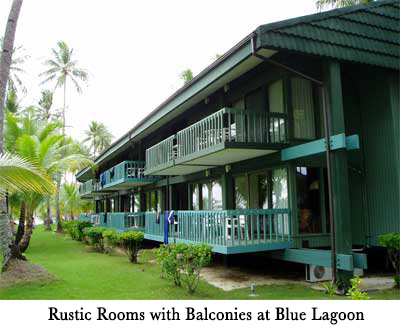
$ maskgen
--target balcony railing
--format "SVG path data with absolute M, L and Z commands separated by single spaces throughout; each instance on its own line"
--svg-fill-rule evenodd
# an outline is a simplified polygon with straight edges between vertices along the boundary
M 176 211 L 176 220 L 174 224 L 169 224 L 169 242 L 180 241 L 198 243 L 202 242 L 212 245 L 216 252 L 235 253 L 278 249 L 290 247 L 291 243 L 290 220 L 290 209 L 277 209 L 259 210 L 232 210 L 210 211 Z M 153 212 L 146 212 L 145 231 L 146 238 L 162 241 L 164 236 L 164 227 L 163 214 L 161 214 L 157 220 L 157 213 Z
M 175 134 L 166 139 L 151 147 L 146 150 L 146 171 L 149 169 L 154 169 L 162 165 L 166 165 L 171 164 L 176 157 L 176 149 L 174 145 Z
M 287 133 L 286 124 L 286 115 L 277 113 L 257 112 L 253 112 L 245 110 L 225 108 L 182 130 L 177 133 L 177 152 L 176 159 L 211 148 L 223 142 L 248 143 L 281 144 L 286 142 Z
M 159 177 L 144 174 L 145 165 L 145 161 L 124 161 L 104 172 L 100 176 L 99 185 L 101 189 L 114 187 L 118 185 L 125 186 L 129 186 L 140 185 L 144 183 L 149 183 L 154 182 L 159 180 Z
M 94 226 L 99 226 L 114 229 L 119 232 L 132 231 L 144 231 L 145 227 L 145 212 L 126 213 L 128 212 L 118 212 L 116 213 L 99 213 L 91 215 L 91 221 Z
M 260 112 L 238 109 L 224 108 L 180 131 L 176 134 L 146 150 L 146 173 L 151 174 L 172 175 L 189 173 L 209 168 L 212 164 L 225 165 L 223 157 L 219 157 L 217 153 L 229 149 L 237 150 L 229 159 L 230 163 L 264 155 L 282 148 L 282 145 L 287 143 L 287 114 L 277 113 Z M 245 152 L 252 148 L 252 153 Z
M 79 188 L 80 195 L 83 196 L 100 190 L 100 186 L 99 181 L 95 179 L 91 179 L 81 184 Z

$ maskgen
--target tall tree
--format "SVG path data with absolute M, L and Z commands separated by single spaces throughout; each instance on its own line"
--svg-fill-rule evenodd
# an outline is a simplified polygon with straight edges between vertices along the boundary
M 360 4 L 367 3 L 375 1 L 376 0 L 317 0 L 316 3 L 317 8 L 319 11 L 330 8 L 338 8 L 350 6 Z
M 6 91 L 12 60 L 12 54 L 17 25 L 18 20 L 23 0 L 13 0 L 11 8 L 7 22 L 2 45 L 2 51 L 0 61 L 0 155 L 3 154 L 3 135 L 4 111 Z M 2 271 L 6 270 L 10 260 L 18 257 L 18 250 L 15 244 L 13 244 L 12 233 L 8 215 L 7 203 L 4 195 L 0 197 L 0 240 L 3 253 L 3 264 Z
M 9 76 L 8 81 L 8 89 L 17 92 L 22 92 L 26 95 L 27 90 L 21 79 L 20 74 L 24 74 L 25 72 L 23 65 L 30 56 L 24 53 L 25 50 L 22 45 L 17 47 L 13 47 L 12 53 L 12 57 Z M 0 38 L 0 46 L 2 46 L 4 38 Z
M 89 126 L 89 129 L 85 133 L 87 137 L 83 142 L 90 142 L 90 148 L 93 148 L 93 158 L 95 158 L 97 154 L 109 147 L 111 143 L 113 136 L 104 124 L 94 121 L 92 121 Z
M 46 71 L 39 75 L 45 78 L 41 83 L 45 83 L 56 80 L 55 89 L 63 87 L 63 108 L 62 113 L 63 133 L 65 133 L 65 128 L 66 120 L 65 116 L 66 106 L 66 101 L 67 83 L 70 79 L 78 93 L 82 93 L 82 89 L 79 82 L 87 82 L 88 78 L 88 71 L 79 67 L 77 60 L 74 59 L 73 52 L 74 50 L 67 45 L 64 41 L 59 41 L 57 44 L 57 48 L 52 50 L 53 57 L 45 61 L 45 65 L 49 67 Z

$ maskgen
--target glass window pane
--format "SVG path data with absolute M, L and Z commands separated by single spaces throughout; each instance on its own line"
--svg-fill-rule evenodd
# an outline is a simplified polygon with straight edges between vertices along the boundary
M 249 205 L 249 197 L 248 190 L 247 177 L 245 176 L 237 176 L 239 177 L 235 177 L 235 208 L 238 209 L 247 209 Z
M 284 81 L 280 80 L 269 85 L 268 89 L 269 111 L 270 112 L 280 113 L 284 113 L 284 107 L 283 86 L 283 82 Z
M 287 175 L 287 171 L 284 167 L 280 169 L 276 169 L 272 171 L 272 196 L 273 208 L 288 208 L 288 198 Z
M 315 139 L 315 127 L 314 110 L 313 99 L 312 86 L 310 81 L 304 79 L 298 78 L 292 78 L 291 80 L 293 117 L 294 123 L 294 134 L 295 138 L 308 139 Z
M 199 185 L 195 184 L 193 185 L 192 186 L 192 210 L 198 210 L 200 209 L 199 196 L 199 191 L 198 186 Z
M 162 208 L 162 190 L 157 190 L 157 201 L 156 210 L 159 212 L 161 212 Z
M 156 199 L 156 192 L 154 191 L 152 191 L 150 195 L 150 211 L 154 211 L 153 212 L 157 211 L 156 202 L 157 204 Z
M 214 210 L 222 210 L 222 189 L 221 185 L 219 181 L 213 181 L 212 184 L 212 207 L 210 207 Z
M 209 200 L 209 189 L 208 184 L 203 184 L 201 185 L 202 193 L 202 210 L 208 210 L 210 209 Z
M 320 170 L 317 168 L 298 167 L 296 170 L 297 202 L 299 225 L 299 233 L 318 233 L 322 232 L 321 204 L 320 195 Z
M 267 175 L 259 175 L 258 178 L 258 188 L 259 194 L 258 198 L 259 202 L 259 206 L 258 207 L 262 209 L 268 209 L 269 207 L 269 188 L 268 179 Z
M 140 212 L 140 195 L 138 194 L 134 194 L 133 197 L 133 206 L 134 212 Z

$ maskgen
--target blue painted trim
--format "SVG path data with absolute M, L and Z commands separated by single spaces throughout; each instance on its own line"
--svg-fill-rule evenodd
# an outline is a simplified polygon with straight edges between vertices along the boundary
M 283 149 L 282 148 L 281 155 L 281 160 L 284 161 L 295 159 L 312 155 L 325 152 L 326 150 L 326 144 L 325 139 L 320 139 L 310 142 L 306 143 Z M 349 150 L 358 149 L 359 147 L 359 139 L 358 135 L 354 135 L 346 137 L 344 133 L 331 136 L 330 143 L 331 150 L 341 149 L 345 148 Z
M 331 250 L 303 249 L 287 249 L 282 251 L 275 251 L 268 253 L 272 258 L 299 263 L 317 265 L 327 267 L 331 267 Z M 357 268 L 367 269 L 367 260 L 365 254 L 354 254 L 350 255 L 342 254 L 337 254 L 337 268 L 343 270 L 352 271 Z

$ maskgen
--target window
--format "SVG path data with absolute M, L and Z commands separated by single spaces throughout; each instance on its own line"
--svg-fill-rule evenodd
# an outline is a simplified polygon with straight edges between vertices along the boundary
M 192 210 L 200 210 L 200 202 L 199 189 L 197 183 L 196 185 L 192 185 Z
M 146 210 L 151 212 L 155 212 L 163 210 L 162 209 L 162 197 L 161 190 L 156 190 L 158 191 L 154 191 L 148 192 L 146 194 Z
M 318 233 L 322 232 L 321 192 L 320 191 L 321 187 L 320 168 L 302 167 L 296 167 L 297 200 L 299 227 L 299 233 Z
M 315 124 L 314 111 L 313 98 L 312 85 L 310 81 L 300 78 L 291 78 L 291 86 L 292 96 L 291 94 L 294 128 L 294 137 L 301 139 L 315 139 Z
M 211 192 L 211 209 L 214 210 L 222 210 L 222 189 L 221 185 L 219 181 L 212 181 L 211 186 L 212 187 Z
M 222 198 L 222 187 L 219 180 L 214 180 L 212 181 L 198 184 L 198 183 L 192 185 L 191 192 L 192 190 L 192 210 L 222 210 L 223 205 Z
M 284 101 L 283 84 L 283 80 L 279 80 L 269 85 L 268 90 L 269 112 L 280 113 L 284 113 Z
M 248 177 L 243 175 L 244 176 L 239 176 L 235 177 L 234 183 L 235 187 L 235 208 L 238 209 L 245 209 L 249 208 L 250 204 L 249 194 L 248 187 Z

